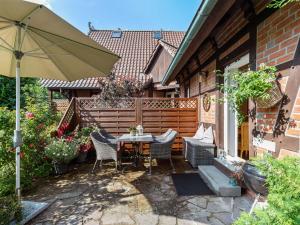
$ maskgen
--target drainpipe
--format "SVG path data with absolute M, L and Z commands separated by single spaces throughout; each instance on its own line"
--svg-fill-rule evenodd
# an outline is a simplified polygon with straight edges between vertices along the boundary
M 203 0 L 203 2 L 200 7 L 191 24 L 176 54 L 168 68 L 168 69 L 162 81 L 161 84 L 165 86 L 178 63 L 181 59 L 183 55 L 196 35 L 202 27 L 205 22 L 207 18 L 218 1 L 219 0 Z

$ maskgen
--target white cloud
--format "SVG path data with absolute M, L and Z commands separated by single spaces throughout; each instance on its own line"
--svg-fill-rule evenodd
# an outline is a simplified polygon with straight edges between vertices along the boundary
M 51 5 L 51 4 L 53 0 L 24 0 L 26 1 L 35 3 L 44 5 L 50 9 L 52 8 Z

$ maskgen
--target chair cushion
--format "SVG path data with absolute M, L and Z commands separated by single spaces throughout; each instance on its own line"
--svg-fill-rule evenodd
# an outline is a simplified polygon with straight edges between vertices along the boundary
M 204 133 L 205 133 L 203 124 L 201 124 L 201 125 L 198 129 L 196 133 L 193 137 L 193 138 L 198 139 L 203 139 L 204 137 Z
M 201 140 L 201 142 L 211 144 L 213 144 L 214 140 L 212 127 L 211 126 L 207 128 L 204 133 L 204 136 Z

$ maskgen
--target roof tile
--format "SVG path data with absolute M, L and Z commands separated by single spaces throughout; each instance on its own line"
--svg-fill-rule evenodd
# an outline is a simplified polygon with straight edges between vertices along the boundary
M 143 70 L 156 47 L 159 42 L 169 50 L 170 54 L 175 53 L 183 38 L 185 33 L 180 31 L 162 31 L 162 39 L 159 41 L 153 38 L 153 31 L 122 31 L 122 35 L 121 38 L 112 38 L 112 30 L 94 30 L 89 33 L 90 37 L 101 45 L 105 47 L 120 56 L 121 58 L 115 65 L 113 71 L 118 79 L 128 79 L 133 80 L 137 79 L 141 81 L 147 81 L 147 77 L 143 74 Z M 99 83 L 97 81 L 98 78 L 88 78 L 88 79 L 69 82 L 65 81 L 49 80 L 42 80 L 41 82 L 44 87 L 53 88 L 98 88 Z

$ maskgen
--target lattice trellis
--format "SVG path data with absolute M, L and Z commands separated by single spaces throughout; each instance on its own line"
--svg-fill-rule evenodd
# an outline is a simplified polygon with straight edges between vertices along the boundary
M 53 99 L 51 103 L 53 109 L 59 112 L 63 112 L 64 113 L 67 109 L 69 105 L 69 101 L 66 99 Z
M 75 115 L 75 99 L 73 98 L 70 103 L 66 111 L 65 112 L 64 116 L 63 116 L 61 121 L 60 122 L 58 126 L 58 130 L 62 125 L 66 124 L 70 124 L 72 120 Z
M 99 109 L 103 108 L 106 109 L 135 109 L 136 106 L 135 99 L 129 99 L 131 98 L 125 99 L 117 99 L 112 102 L 113 101 L 108 102 L 101 100 L 103 99 L 95 98 L 78 98 L 77 101 L 77 103 L 80 109 Z
M 196 109 L 197 107 L 197 100 L 195 99 L 142 99 L 142 107 L 145 109 L 164 109 L 181 108 Z

